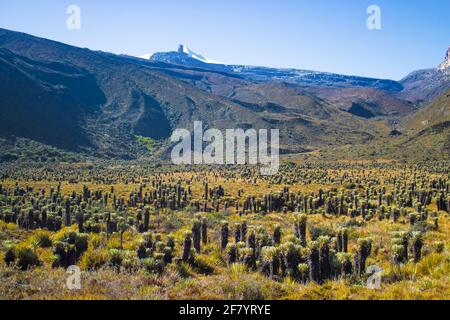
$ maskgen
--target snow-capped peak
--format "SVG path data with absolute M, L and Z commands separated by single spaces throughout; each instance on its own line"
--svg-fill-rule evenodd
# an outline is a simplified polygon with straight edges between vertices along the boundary
M 183 45 L 180 45 L 178 51 L 179 53 L 183 53 L 194 59 L 201 61 L 205 63 L 214 64 L 223 64 L 223 63 L 213 60 L 207 58 L 200 54 L 198 54 L 191 50 L 187 47 Z
M 225 65 L 225 63 L 224 63 L 210 59 L 189 49 L 189 48 L 183 45 L 179 45 L 178 49 L 178 53 L 181 54 L 187 55 L 189 57 L 205 63 L 212 64 L 221 64 Z M 137 57 L 143 59 L 147 60 L 151 60 L 152 54 L 144 54 Z

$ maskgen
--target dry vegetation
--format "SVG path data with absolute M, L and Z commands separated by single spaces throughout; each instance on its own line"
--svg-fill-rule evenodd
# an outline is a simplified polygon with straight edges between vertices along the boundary
M 449 253 L 450 219 L 450 191 L 449 162 L 401 164 L 391 162 L 372 162 L 284 163 L 278 175 L 271 177 L 259 177 L 257 168 L 194 168 L 150 167 L 137 163 L 132 164 L 106 162 L 79 165 L 33 166 L 16 167 L 4 165 L 0 171 L 0 298 L 5 299 L 450 299 L 450 262 Z M 76 265 L 82 269 L 82 290 L 66 289 L 66 267 Z M 376 265 L 383 269 L 380 291 L 366 288 L 366 267 Z

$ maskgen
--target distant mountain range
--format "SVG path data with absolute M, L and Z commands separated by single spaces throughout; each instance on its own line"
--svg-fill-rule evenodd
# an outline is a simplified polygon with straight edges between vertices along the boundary
M 148 58 L 152 61 L 161 62 L 189 67 L 203 68 L 204 69 L 235 74 L 245 79 L 260 82 L 282 82 L 294 84 L 302 86 L 315 86 L 337 88 L 369 88 L 378 89 L 395 93 L 402 98 L 415 103 L 421 103 L 426 102 L 442 94 L 450 84 L 450 79 L 447 72 L 450 68 L 450 48 L 443 63 L 437 68 L 422 70 L 413 72 L 402 80 L 398 82 L 393 80 L 379 79 L 355 76 L 342 75 L 330 73 L 305 70 L 291 69 L 282 69 L 241 65 L 228 65 L 215 62 L 211 63 L 201 55 L 193 55 L 182 45 L 180 45 L 178 51 L 156 53 Z
M 398 83 L 391 80 L 385 80 L 353 76 L 346 76 L 337 74 L 304 70 L 290 69 L 281 69 L 242 65 L 227 65 L 214 62 L 198 54 L 194 54 L 184 46 L 180 45 L 178 51 L 157 53 L 153 54 L 149 60 L 154 61 L 191 67 L 195 67 L 222 72 L 232 73 L 240 76 L 248 80 L 263 82 L 277 81 L 300 85 L 314 85 L 334 87 L 368 87 L 386 90 L 396 92 L 404 88 Z
M 25 139 L 79 154 L 105 158 L 130 159 L 151 155 L 161 158 L 168 151 L 170 133 L 177 128 L 191 128 L 195 120 L 203 121 L 206 127 L 226 128 L 280 128 L 282 153 L 298 153 L 327 149 L 345 145 L 363 145 L 378 139 L 389 139 L 391 130 L 402 128 L 404 121 L 429 102 L 443 95 L 450 86 L 450 80 L 446 68 L 417 71 L 399 82 L 393 81 L 302 70 L 226 65 L 215 62 L 182 46 L 177 51 L 155 54 L 149 59 L 117 55 L 83 49 L 17 32 L 0 29 L 0 144 L 6 141 L 9 153 L 15 153 L 16 139 Z M 149 150 L 140 137 L 150 138 L 156 141 L 154 150 Z M 14 154 L 9 154 L 2 159 L 14 159 Z

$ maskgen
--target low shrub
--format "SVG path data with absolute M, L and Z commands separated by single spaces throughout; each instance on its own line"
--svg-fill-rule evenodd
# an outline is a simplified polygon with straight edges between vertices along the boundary
M 32 249 L 28 248 L 22 248 L 18 250 L 17 259 L 18 257 L 17 265 L 20 270 L 25 271 L 32 267 L 38 266 L 42 264 L 41 263 L 38 256 Z

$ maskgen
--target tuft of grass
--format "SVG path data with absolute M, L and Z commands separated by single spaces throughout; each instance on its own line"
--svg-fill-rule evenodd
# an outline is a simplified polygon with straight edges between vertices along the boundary
M 49 248 L 52 246 L 53 242 L 51 239 L 50 233 L 45 231 L 40 230 L 34 236 L 35 242 L 39 247 L 44 248 Z
M 83 254 L 83 255 L 80 261 L 80 267 L 84 270 L 97 270 L 105 266 L 109 263 L 110 259 L 110 257 L 107 251 L 100 249 L 92 249 L 94 250 L 89 250 Z
M 447 277 L 450 273 L 450 256 L 444 253 L 433 253 L 423 258 L 417 265 L 417 273 L 422 276 L 430 276 L 436 279 L 440 277 Z

